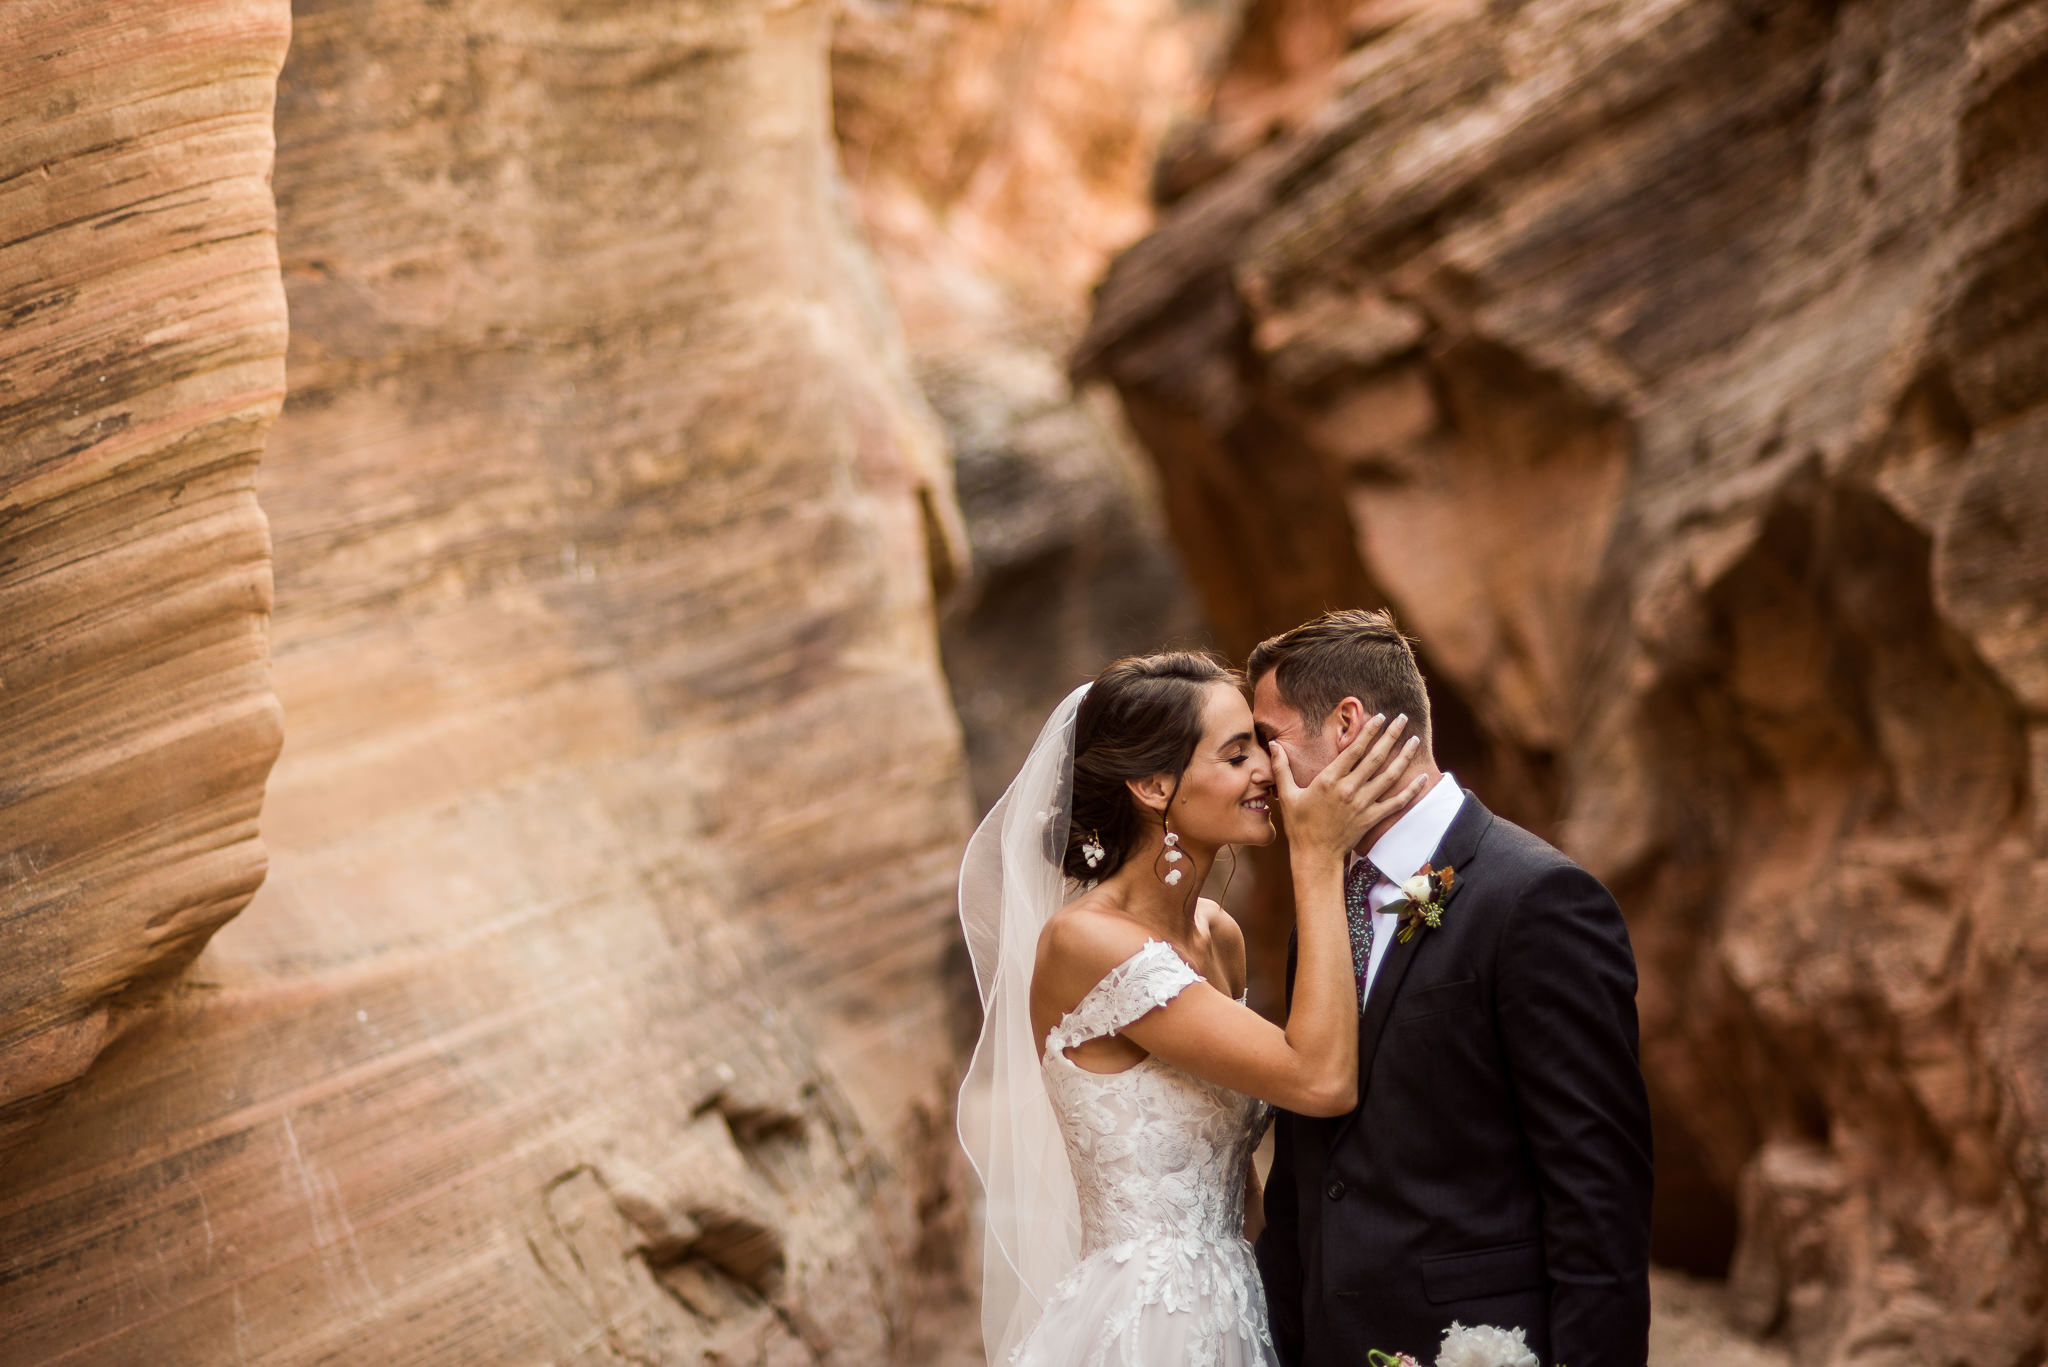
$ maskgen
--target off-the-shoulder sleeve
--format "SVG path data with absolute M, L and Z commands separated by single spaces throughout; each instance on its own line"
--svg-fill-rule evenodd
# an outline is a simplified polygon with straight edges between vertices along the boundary
M 1048 1045 L 1063 1052 L 1095 1038 L 1112 1035 L 1169 1001 L 1194 982 L 1204 980 L 1164 941 L 1151 940 L 1097 983 L 1048 1036 Z

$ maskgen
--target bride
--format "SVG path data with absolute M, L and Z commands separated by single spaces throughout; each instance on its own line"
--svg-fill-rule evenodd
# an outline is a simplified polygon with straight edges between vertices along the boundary
M 1342 895 L 1347 853 L 1372 826 L 1416 797 L 1424 778 L 1402 782 L 1416 742 L 1398 743 L 1406 719 L 1376 720 L 1304 789 L 1257 742 L 1238 676 L 1202 654 L 1172 653 L 1120 660 L 1057 707 L 1012 785 L 972 837 L 962 872 L 961 911 L 986 1017 L 961 1098 L 961 1136 L 986 1190 L 983 1331 L 991 1367 L 1261 1367 L 1276 1362 L 1258 1272 L 1242 1233 L 1253 1151 L 1274 1105 L 1308 1115 L 1343 1115 L 1356 1103 L 1359 998 Z M 1230 915 L 1198 893 L 1222 845 L 1270 843 L 1275 800 L 1289 829 L 1300 948 L 1291 1011 L 1282 1029 L 1245 1006 L 1245 940 Z

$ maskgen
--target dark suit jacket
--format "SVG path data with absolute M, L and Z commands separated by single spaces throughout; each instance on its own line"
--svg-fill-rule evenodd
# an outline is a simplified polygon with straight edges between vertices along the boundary
M 1577 1367 L 1645 1367 L 1649 1316 L 1647 1272 L 1652 1137 L 1639 1059 L 1634 962 L 1623 917 L 1605 887 L 1551 846 L 1488 811 L 1469 793 L 1431 862 L 1457 870 L 1441 925 L 1388 948 L 1361 1015 L 1359 1106 L 1348 1116 L 1326 1119 L 1280 1114 L 1258 1253 L 1280 1357 L 1285 1367 L 1355 1367 L 1372 1347 L 1434 1361 L 1442 1331 L 1453 1321 L 1524 1329 L 1542 1362 Z

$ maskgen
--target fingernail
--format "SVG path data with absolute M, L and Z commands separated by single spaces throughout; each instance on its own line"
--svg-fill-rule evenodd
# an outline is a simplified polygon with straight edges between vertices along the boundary
M 1408 715 L 1406 713 L 1402 713 L 1397 717 L 1397 721 L 1405 723 L 1408 719 Z
M 1373 719 L 1374 723 L 1380 723 L 1386 720 L 1384 713 L 1376 713 Z
M 1419 737 L 1415 737 L 1411 736 L 1410 740 L 1406 744 L 1405 748 L 1411 751 L 1419 745 Z

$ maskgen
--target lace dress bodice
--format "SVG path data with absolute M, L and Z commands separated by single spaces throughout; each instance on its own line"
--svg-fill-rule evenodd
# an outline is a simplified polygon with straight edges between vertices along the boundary
M 1092 1073 L 1072 1061 L 1066 1051 L 1095 1038 L 1113 1035 L 1202 979 L 1168 944 L 1154 939 L 1108 974 L 1048 1033 L 1041 1058 L 1045 1084 L 1063 1134 L 1077 1189 L 1082 1229 L 1082 1262 L 1055 1293 L 1037 1333 L 1019 1350 L 1018 1363 L 1139 1364 L 1182 1362 L 1198 1367 L 1271 1360 L 1266 1310 L 1249 1247 L 1243 1239 L 1245 1165 L 1271 1117 L 1267 1104 L 1179 1070 L 1151 1056 L 1119 1073 Z M 1062 1319 L 1093 1322 L 1086 1343 L 1077 1343 L 1056 1327 Z M 1168 1327 L 1143 1322 L 1160 1311 L 1175 1319 Z

